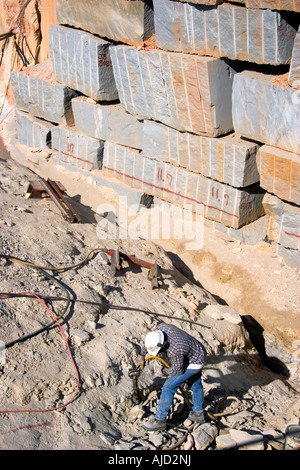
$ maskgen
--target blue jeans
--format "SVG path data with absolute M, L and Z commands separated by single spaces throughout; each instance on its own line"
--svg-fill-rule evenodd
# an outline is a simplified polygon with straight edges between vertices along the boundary
M 201 376 L 202 376 L 202 370 L 196 369 L 187 369 L 184 373 L 180 375 L 176 375 L 167 379 L 163 387 L 156 414 L 156 419 L 163 420 L 167 418 L 169 411 L 173 401 L 174 395 L 178 388 L 185 382 L 187 382 L 191 391 L 193 392 L 192 401 L 193 399 L 193 411 L 199 414 L 203 412 L 203 408 L 204 396 L 203 388 Z

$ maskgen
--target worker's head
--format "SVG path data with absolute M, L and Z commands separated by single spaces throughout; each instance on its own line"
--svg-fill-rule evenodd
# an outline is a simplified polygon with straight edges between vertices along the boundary
M 145 340 L 145 346 L 149 354 L 153 355 L 157 355 L 160 350 L 164 347 L 166 343 L 165 341 L 165 337 L 163 332 L 159 330 L 154 330 L 146 335 Z

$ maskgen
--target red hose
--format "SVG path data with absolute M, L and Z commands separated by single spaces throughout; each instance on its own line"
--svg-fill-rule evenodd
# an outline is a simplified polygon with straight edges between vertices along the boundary
M 71 399 L 67 402 L 59 406 L 53 408 L 43 409 L 36 409 L 14 410 L 0 410 L 0 414 L 13 413 L 26 413 L 33 412 L 37 413 L 42 412 L 48 412 L 58 410 L 65 407 L 71 403 L 75 398 L 78 392 L 80 383 L 79 373 L 74 360 L 69 346 L 68 341 L 62 328 L 58 320 L 55 315 L 38 295 L 28 292 L 22 292 L 21 295 L 30 295 L 36 297 L 45 307 L 49 312 L 59 327 L 65 341 L 70 358 L 72 363 L 75 370 L 77 381 L 76 389 Z M 2 296 L 0 294 L 0 299 Z

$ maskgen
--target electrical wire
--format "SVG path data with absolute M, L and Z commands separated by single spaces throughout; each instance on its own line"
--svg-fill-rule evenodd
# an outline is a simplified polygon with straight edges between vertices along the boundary
M 0 414 L 17 413 L 29 413 L 33 412 L 37 413 L 42 412 L 48 412 L 58 410 L 64 408 L 72 402 L 73 402 L 77 395 L 79 389 L 80 383 L 80 379 L 78 370 L 72 355 L 68 341 L 62 327 L 59 322 L 57 317 L 55 315 L 41 298 L 34 293 L 24 292 L 23 294 L 33 296 L 39 300 L 44 306 L 48 311 L 53 318 L 55 323 L 57 324 L 60 330 L 65 341 L 68 353 L 76 374 L 76 382 L 77 380 L 75 391 L 73 395 L 70 400 L 63 404 L 56 407 L 44 409 L 40 409 L 10 410 L 0 410 Z
M 54 411 L 65 407 L 74 400 L 79 390 L 80 382 L 79 373 L 71 353 L 67 339 L 59 322 L 66 312 L 72 302 L 78 302 L 100 306 L 105 306 L 113 309 L 133 311 L 139 311 L 148 314 L 180 320 L 199 325 L 199 323 L 191 320 L 179 318 L 130 306 L 116 305 L 108 303 L 83 300 L 71 298 L 68 290 L 63 283 L 45 270 L 56 272 L 74 269 L 84 264 L 95 251 L 106 251 L 100 248 L 95 248 L 89 252 L 85 259 L 79 263 L 69 266 L 57 268 L 41 266 L 35 264 L 9 255 L 0 254 L 0 258 L 8 259 L 11 261 L 35 268 L 50 280 L 56 282 L 66 292 L 66 297 L 43 296 L 32 292 L 8 293 L 3 291 L 0 295 L 0 299 L 7 299 L 19 297 L 28 297 L 37 299 L 41 302 L 52 316 L 53 321 L 45 325 L 39 329 L 33 332 L 11 341 L 0 347 L 0 351 L 9 348 L 17 343 L 22 342 L 54 326 L 58 326 L 60 329 L 66 343 L 69 354 L 76 373 L 77 383 L 75 392 L 71 399 L 66 403 L 57 407 L 41 410 L 0 410 L 0 414 L 11 413 L 42 412 Z M 46 304 L 45 301 L 66 301 L 65 308 L 57 318 Z M 156 358 L 162 361 L 166 367 L 169 367 L 167 363 L 157 356 L 152 356 L 147 358 Z
M 47 330 L 57 323 L 53 321 L 38 329 L 33 332 L 16 339 L 4 344 L 0 347 L 0 351 L 4 349 L 7 349 L 17 343 L 22 342 Z M 69 308 L 72 300 L 68 291 L 64 284 L 54 277 L 42 269 L 40 268 L 35 268 L 53 282 L 56 282 L 65 292 L 67 297 L 62 300 L 66 300 L 66 304 L 63 310 L 58 317 L 59 321 L 63 317 Z M 20 297 L 25 296 L 36 297 L 36 294 L 30 293 L 20 293 L 12 296 L 6 293 L 1 293 L 0 298 L 5 299 L 16 296 Z
M 192 324 L 209 329 L 212 327 L 202 324 L 194 320 L 190 320 L 185 318 L 177 317 L 156 312 L 145 309 L 140 308 L 126 305 L 118 305 L 107 302 L 94 301 L 90 301 L 82 299 L 77 299 L 72 298 L 66 299 L 65 297 L 45 296 L 41 294 L 38 295 L 46 301 L 62 301 L 69 300 L 70 303 L 82 303 L 96 306 L 105 307 L 109 309 L 127 311 L 134 311 L 169 319 L 176 320 Z M 0 294 L 0 299 L 23 297 L 30 297 L 29 294 L 12 293 L 4 292 Z M 34 335 L 41 331 L 36 332 L 30 335 Z M 18 340 L 14 341 L 18 343 Z M 44 327 L 46 330 L 47 326 Z
M 97 247 L 90 251 L 86 257 L 80 262 L 73 265 L 61 267 L 56 267 L 42 266 L 10 255 L 0 254 L 0 257 L 26 266 L 32 267 L 38 270 L 48 278 L 58 283 L 63 288 L 67 295 L 67 298 L 61 297 L 48 297 L 40 295 L 44 300 L 59 301 L 68 301 L 65 309 L 59 318 L 61 318 L 67 310 L 71 302 L 78 302 L 95 305 L 108 307 L 113 309 L 133 311 L 137 311 L 162 317 L 186 322 L 207 328 L 211 328 L 195 321 L 167 315 L 130 306 L 124 306 L 109 304 L 102 302 L 96 302 L 77 299 L 71 299 L 68 291 L 60 281 L 46 271 L 59 272 L 75 269 L 85 264 L 93 253 L 101 251 L 104 252 L 108 252 L 109 250 Z M 0 347 L 0 351 L 5 348 L 8 348 L 17 343 L 23 341 L 44 331 L 54 325 L 55 325 L 55 321 L 34 332 L 12 341 Z M 1 299 L 24 296 L 24 294 L 16 293 L 1 293 L 0 296 Z M 25 295 L 30 297 L 30 294 Z
M 2 254 L 0 254 L 0 258 L 4 258 L 13 262 L 17 263 L 36 268 L 42 269 L 47 271 L 56 272 L 60 272 L 78 268 L 79 267 L 86 263 L 90 257 L 92 253 L 100 251 L 105 251 L 104 249 L 100 248 L 94 248 L 94 249 L 90 251 L 86 257 L 80 262 L 74 265 L 62 267 L 57 267 L 41 266 L 31 262 L 23 260 L 19 258 L 8 255 Z
M 9 77 L 14 68 L 16 60 L 18 54 L 25 66 L 25 67 L 30 64 L 25 55 L 23 44 L 22 40 L 22 50 L 19 45 L 20 37 L 16 38 L 17 34 L 16 30 L 13 29 L 9 31 L 0 35 L 0 41 L 5 39 L 5 43 L 4 48 L 6 47 L 7 41 L 11 37 L 15 38 L 14 39 L 15 52 L 12 56 Z M 27 8 L 31 1 L 32 0 L 26 0 L 20 11 L 16 20 L 15 24 L 18 25 L 19 31 L 21 31 L 23 24 L 25 13 Z M 3 102 L 0 108 L 0 117 L 3 111 L 9 88 L 11 80 L 10 77 L 7 84 L 6 83 L 6 88 Z M 37 46 L 35 62 L 37 64 L 37 54 L 40 48 L 40 40 Z M 4 49 L 3 49 L 0 64 L 1 66 L 4 54 Z M 5 118 L 1 122 L 9 115 L 7 114 Z

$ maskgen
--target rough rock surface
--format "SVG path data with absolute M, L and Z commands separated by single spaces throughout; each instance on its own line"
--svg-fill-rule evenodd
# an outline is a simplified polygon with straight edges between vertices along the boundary
M 231 100 L 232 84 L 235 71 L 222 59 L 170 52 L 153 49 L 147 51 L 132 47 L 119 45 L 111 47 L 110 52 L 114 74 L 121 103 L 130 114 L 153 119 L 180 130 L 214 137 L 226 134 L 233 129 L 232 124 Z
M 98 101 L 108 101 L 118 99 L 118 94 L 115 83 L 109 51 L 111 43 L 97 36 L 84 31 L 71 28 L 59 25 L 51 25 L 49 35 L 49 43 L 51 60 L 53 65 L 53 72 L 57 81 Z
M 148 39 L 154 33 L 152 1 L 146 0 L 137 0 L 133 1 L 121 0 L 107 0 L 99 2 L 98 0 L 57 0 L 57 12 L 58 22 L 62 24 L 67 24 L 113 40 L 131 44 L 135 43 L 139 43 Z
M 273 240 L 287 248 L 290 248 L 296 250 L 300 250 L 300 207 L 283 201 L 277 197 L 270 194 L 266 194 L 263 201 L 264 207 L 269 218 L 268 233 L 269 240 Z
M 281 199 L 287 201 L 300 205 L 300 190 L 299 186 L 300 176 L 300 155 L 294 153 L 285 151 L 281 149 L 265 145 L 261 147 L 257 155 L 257 164 L 260 176 L 260 185 L 267 191 L 277 196 Z
M 237 134 L 276 147 L 300 154 L 300 91 L 286 86 L 278 86 L 276 83 L 276 76 L 250 71 L 245 71 L 234 76 L 232 104 L 234 128 Z M 281 130 L 280 134 L 277 129 Z M 272 115 L 272 119 L 268 118 Z
M 13 29 L 16 33 L 16 37 L 11 37 L 7 39 L 6 46 L 2 51 L 1 66 L 0 64 L 1 76 L 0 89 L 3 94 L 7 93 L 9 101 L 13 104 L 13 99 L 11 89 L 9 85 L 11 70 L 22 70 L 24 63 L 33 65 L 38 62 L 43 62 L 49 58 L 49 48 L 48 37 L 50 25 L 57 22 L 56 15 L 56 0 L 38 0 L 37 2 L 22 0 L 0 0 L 1 15 L 0 22 L 0 33 L 4 34 Z M 15 58 L 12 62 L 12 55 L 15 54 L 15 41 L 21 49 L 23 54 L 16 54 Z
M 201 5 L 197 6 L 187 3 L 180 3 L 167 0 L 154 0 L 156 40 L 158 47 L 167 50 L 218 57 L 225 57 L 235 60 L 247 61 L 260 64 L 270 64 L 275 65 L 288 64 L 291 60 L 296 29 L 286 21 L 280 12 L 265 9 L 247 9 L 242 6 L 232 5 L 228 3 L 212 8 Z

